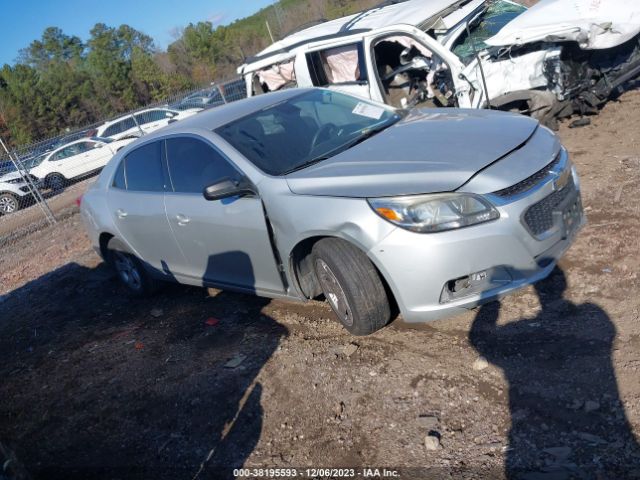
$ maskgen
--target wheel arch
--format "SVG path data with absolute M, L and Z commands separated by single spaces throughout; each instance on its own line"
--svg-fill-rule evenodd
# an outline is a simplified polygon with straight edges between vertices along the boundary
M 107 247 L 110 240 L 116 236 L 108 232 L 102 232 L 99 236 L 99 245 L 100 253 L 103 259 L 106 263 L 108 260 Z
M 329 238 L 338 239 L 349 243 L 361 251 L 369 259 L 376 270 L 386 290 L 392 309 L 397 309 L 396 295 L 387 278 L 376 262 L 361 245 L 351 239 L 336 235 L 317 235 L 311 236 L 299 241 L 294 247 L 289 255 L 288 263 L 292 281 L 300 296 L 309 299 L 315 298 L 322 294 L 311 260 L 311 254 L 314 245 L 321 240 Z

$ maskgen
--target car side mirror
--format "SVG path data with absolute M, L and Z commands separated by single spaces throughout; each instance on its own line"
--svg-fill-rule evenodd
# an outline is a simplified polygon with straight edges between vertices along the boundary
M 96 143 L 95 147 L 93 148 L 103 148 L 105 144 L 100 143 Z
M 213 184 L 206 187 L 203 192 L 204 198 L 209 201 L 213 201 L 220 200 L 235 196 L 255 195 L 255 191 L 252 185 L 246 179 L 238 180 L 232 179 L 227 177 Z

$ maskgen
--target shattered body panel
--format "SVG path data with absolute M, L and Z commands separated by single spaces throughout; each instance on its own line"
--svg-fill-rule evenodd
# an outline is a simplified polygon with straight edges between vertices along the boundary
M 577 42 L 582 49 L 607 49 L 621 45 L 640 34 L 640 3 L 635 0 L 602 0 L 572 1 L 542 0 L 522 15 L 511 21 L 494 36 L 486 41 L 487 45 L 500 46 L 521 45 L 536 42 L 563 42 L 572 41 Z
M 274 44 L 239 68 L 249 88 L 265 68 L 284 62 L 293 63 L 298 87 L 318 86 L 340 90 L 401 108 L 428 107 L 491 108 L 528 114 L 555 129 L 558 119 L 576 113 L 582 115 L 596 113 L 601 106 L 629 81 L 640 75 L 640 2 L 633 0 L 542 0 L 530 10 L 510 0 L 451 0 L 447 1 L 410 0 L 379 7 L 301 31 Z M 355 76 L 334 75 L 336 67 L 325 61 L 310 61 L 314 54 L 321 58 L 348 45 L 351 55 L 348 60 L 348 72 L 356 72 Z M 274 90 L 269 88 L 260 88 L 249 92 L 249 96 Z M 315 75 L 324 65 L 327 75 Z

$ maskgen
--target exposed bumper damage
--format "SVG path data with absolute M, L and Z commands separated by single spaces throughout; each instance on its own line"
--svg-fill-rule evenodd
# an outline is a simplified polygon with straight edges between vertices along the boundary
M 507 61 L 517 64 L 519 59 L 531 59 L 534 68 L 529 70 L 539 74 L 529 79 L 531 86 L 528 95 L 518 95 L 518 90 L 509 89 L 512 93 L 497 98 L 493 105 L 499 107 L 526 98 L 526 108 L 530 114 L 551 127 L 556 127 L 556 119 L 566 117 L 575 113 L 582 115 L 595 113 L 605 102 L 629 81 L 640 75 L 640 2 L 633 0 L 597 0 L 577 2 L 559 2 L 555 0 L 542 0 L 541 2 L 510 22 L 493 37 L 485 41 L 490 47 L 488 51 L 493 65 Z M 575 125 L 589 123 L 580 119 Z M 541 79 L 546 85 L 540 85 Z

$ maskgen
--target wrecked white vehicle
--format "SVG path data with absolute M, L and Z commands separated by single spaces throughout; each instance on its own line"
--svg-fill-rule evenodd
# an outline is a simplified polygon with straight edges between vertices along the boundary
M 249 96 L 290 87 L 322 86 L 347 92 L 400 107 L 420 106 L 482 108 L 516 111 L 528 114 L 553 127 L 557 118 L 579 113 L 583 115 L 593 113 L 629 81 L 640 74 L 640 0 L 542 0 L 530 9 L 509 0 L 408 0 L 389 2 L 358 14 L 315 25 L 287 36 L 245 62 L 237 71 L 245 78 Z

